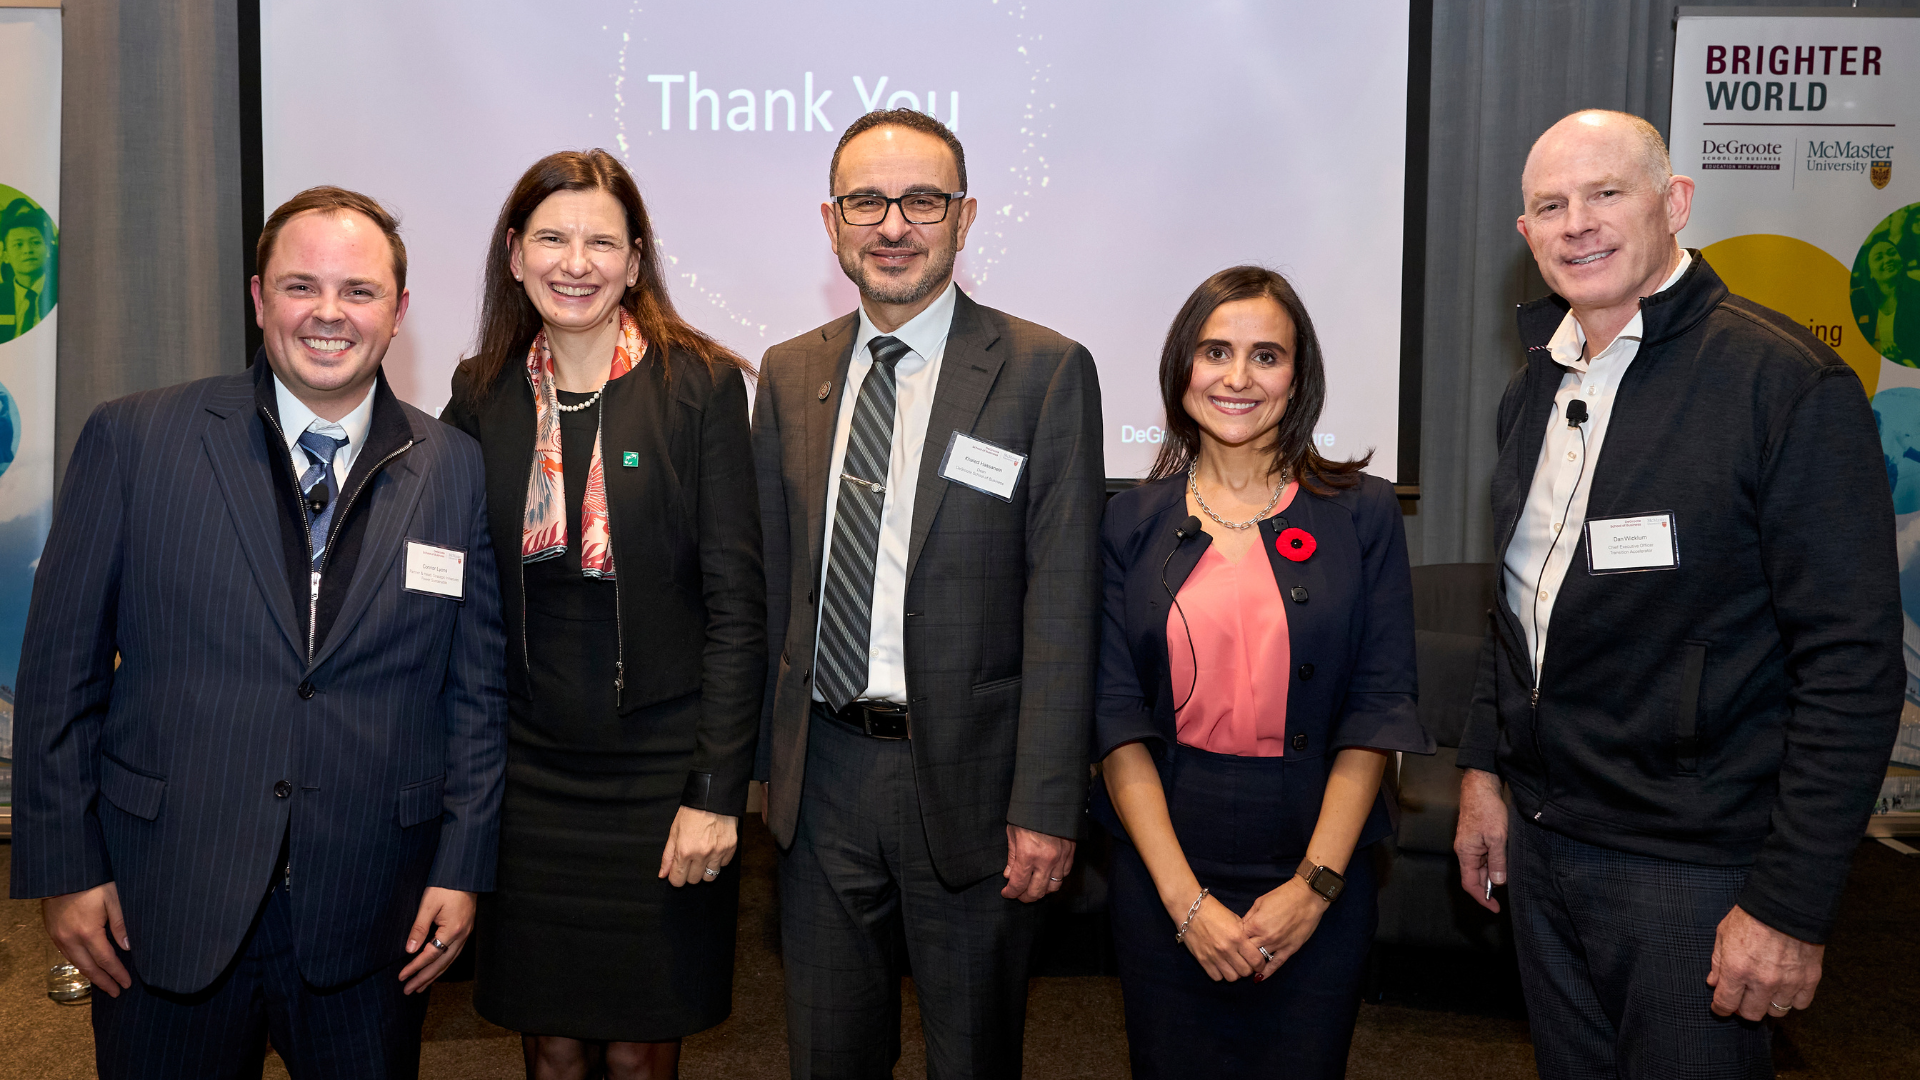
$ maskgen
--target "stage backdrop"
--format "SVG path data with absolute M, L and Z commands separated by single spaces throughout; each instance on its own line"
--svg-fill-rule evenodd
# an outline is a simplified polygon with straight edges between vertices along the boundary
M 867 6 L 800 0 L 523 3 L 518 0 L 261 1 L 264 198 L 269 209 L 309 184 L 336 183 L 376 195 L 401 214 L 409 248 L 412 309 L 387 366 L 399 395 L 433 411 L 446 401 L 449 374 L 471 342 L 487 232 L 514 180 L 543 153 L 603 145 L 633 168 L 653 215 L 677 305 L 689 319 L 756 362 L 768 346 L 855 309 L 856 294 L 830 253 L 819 216 L 831 153 L 842 129 L 865 110 L 902 106 L 926 111 L 957 128 L 980 212 L 957 276 L 975 299 L 1055 328 L 1089 346 L 1102 372 L 1108 475 L 1141 475 L 1158 447 L 1163 419 L 1155 379 L 1159 348 L 1177 307 L 1206 275 L 1239 262 L 1267 263 L 1291 276 L 1313 314 L 1328 362 L 1330 392 L 1319 430 L 1324 452 L 1342 457 L 1374 447 L 1374 473 L 1393 478 L 1397 455 L 1408 0 L 1197 5 L 1168 2 L 952 0 Z
M 50 523 L 53 475 L 55 352 L 57 320 L 61 57 L 61 16 L 58 8 L 0 8 L 0 102 L 5 102 L 4 138 L 0 138 L 0 819 L 10 819 L 13 695 L 32 580 Z
M 1681 241 L 1701 250 L 1733 291 L 1788 314 L 1832 346 L 1857 371 L 1872 399 L 1897 515 L 1908 688 L 1901 738 L 1878 805 L 1877 827 L 1908 826 L 1920 815 L 1920 267 L 1920 157 L 1905 133 L 1920 132 L 1920 20 L 1914 12 L 1839 10 L 1790 16 L 1756 14 L 1764 9 L 1682 9 L 1675 52 L 1671 145 L 1674 169 L 1698 182 L 1693 214 Z

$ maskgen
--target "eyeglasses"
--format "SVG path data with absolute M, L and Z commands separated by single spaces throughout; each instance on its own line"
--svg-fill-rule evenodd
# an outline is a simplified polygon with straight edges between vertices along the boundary
M 838 205 L 843 221 L 850 225 L 865 226 L 877 225 L 884 221 L 893 205 L 899 205 L 905 222 L 918 225 L 936 224 L 943 221 L 952 202 L 964 198 L 966 193 L 962 191 L 951 193 L 929 192 L 912 192 L 897 198 L 890 198 L 874 193 L 861 193 L 832 197 L 831 201 Z

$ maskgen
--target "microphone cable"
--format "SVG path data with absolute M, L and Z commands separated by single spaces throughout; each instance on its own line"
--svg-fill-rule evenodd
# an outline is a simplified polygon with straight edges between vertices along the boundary
M 1577 397 L 1568 403 L 1566 410 L 1567 426 L 1577 431 L 1581 441 L 1581 459 L 1575 482 L 1569 494 L 1560 519 L 1560 528 L 1556 530 L 1536 579 L 1532 601 L 1532 623 L 1529 636 L 1530 658 L 1535 680 L 1534 691 L 1538 694 L 1544 658 L 1540 653 L 1538 643 L 1540 639 L 1539 623 L 1541 592 L 1545 572 L 1557 547 L 1558 538 L 1564 533 L 1571 504 L 1583 478 L 1588 455 L 1583 425 L 1588 421 L 1588 409 L 1584 401 Z
M 1201 523 L 1197 515 L 1190 515 L 1175 530 L 1177 542 L 1164 559 L 1160 575 L 1161 583 L 1180 617 L 1189 644 L 1190 662 L 1193 674 L 1189 690 L 1185 698 L 1175 708 L 1175 717 L 1189 703 L 1193 694 L 1197 689 L 1198 676 L 1197 657 L 1189 623 L 1175 593 L 1167 582 L 1166 573 L 1172 558 L 1186 542 L 1202 531 Z

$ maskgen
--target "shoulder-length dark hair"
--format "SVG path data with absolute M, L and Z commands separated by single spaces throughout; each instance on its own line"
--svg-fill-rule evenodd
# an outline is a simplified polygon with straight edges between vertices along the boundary
M 543 322 L 522 284 L 511 276 L 509 265 L 511 236 L 523 235 L 528 217 L 546 199 L 557 191 L 605 191 L 622 204 L 630 240 L 638 249 L 639 271 L 637 282 L 626 290 L 620 302 L 634 319 L 648 346 L 646 356 L 669 376 L 667 353 L 674 348 L 690 354 L 709 366 L 752 370 L 741 358 L 678 316 L 664 283 L 649 216 L 630 172 L 604 148 L 585 151 L 558 151 L 539 160 L 520 178 L 499 213 L 487 251 L 477 351 L 459 364 L 475 397 L 486 394 L 507 364 L 524 358 Z
M 1159 374 L 1167 432 L 1148 477 L 1149 481 L 1184 473 L 1197 457 L 1200 445 L 1200 424 L 1185 410 L 1184 399 L 1191 381 L 1195 350 L 1207 319 L 1223 304 L 1264 297 L 1273 300 L 1289 315 L 1295 329 L 1293 395 L 1276 429 L 1272 448 L 1275 469 L 1286 468 L 1307 490 L 1323 495 L 1357 484 L 1373 452 L 1357 460 L 1330 461 L 1314 449 L 1312 435 L 1325 401 L 1326 383 L 1321 348 L 1309 314 L 1289 281 L 1279 273 L 1259 266 L 1245 265 L 1227 269 L 1210 276 L 1188 298 L 1171 324 L 1162 351 Z

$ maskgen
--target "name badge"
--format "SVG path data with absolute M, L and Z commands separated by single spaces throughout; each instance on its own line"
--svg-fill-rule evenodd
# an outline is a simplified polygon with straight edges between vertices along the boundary
M 938 476 L 1008 502 L 1024 469 L 1027 456 L 955 430 L 951 436 L 940 466 Z
M 1673 512 L 1656 512 L 1620 518 L 1590 520 L 1585 524 L 1589 572 L 1594 575 L 1677 568 L 1677 539 Z
M 405 543 L 404 590 L 411 592 L 463 601 L 465 550 L 409 539 Z

